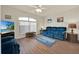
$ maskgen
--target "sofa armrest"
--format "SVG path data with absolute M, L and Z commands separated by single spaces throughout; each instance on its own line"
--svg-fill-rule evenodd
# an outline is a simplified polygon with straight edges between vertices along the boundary
M 16 43 L 14 39 L 12 39 L 12 40 L 4 42 L 1 42 L 1 44 L 7 44 Z
M 11 43 L 3 44 L 2 43 L 1 52 L 3 54 L 19 54 L 20 52 L 20 48 L 19 44 L 16 43 L 16 44 L 12 42 Z
M 19 44 L 14 44 L 13 47 L 13 54 L 19 54 L 20 52 L 20 48 Z

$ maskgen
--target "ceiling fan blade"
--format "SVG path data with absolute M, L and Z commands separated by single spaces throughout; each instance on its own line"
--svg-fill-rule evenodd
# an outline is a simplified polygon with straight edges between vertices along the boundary
M 46 9 L 42 7 L 42 5 L 31 5 L 29 6 L 35 8 Z
M 28 6 L 35 8 L 39 8 L 35 5 L 30 5 Z
M 40 9 L 44 9 L 46 8 L 42 8 Z

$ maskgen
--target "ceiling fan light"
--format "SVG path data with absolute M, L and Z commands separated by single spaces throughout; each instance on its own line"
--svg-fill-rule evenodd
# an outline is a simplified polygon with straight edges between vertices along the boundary
M 36 12 L 42 12 L 42 9 L 36 9 Z

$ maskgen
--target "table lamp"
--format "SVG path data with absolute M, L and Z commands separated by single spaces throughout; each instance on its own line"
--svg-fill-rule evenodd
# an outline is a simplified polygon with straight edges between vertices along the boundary
M 69 26 L 67 27 L 71 28 L 71 32 L 73 35 L 74 31 L 73 33 L 74 29 L 76 29 L 76 27 L 77 27 L 75 23 L 72 23 L 67 25 Z

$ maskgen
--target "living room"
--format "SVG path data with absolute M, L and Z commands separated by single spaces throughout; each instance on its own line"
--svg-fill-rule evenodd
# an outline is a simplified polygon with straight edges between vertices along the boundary
M 53 54 L 59 53 L 57 54 L 62 53 L 79 53 L 79 15 L 78 17 L 79 13 L 79 6 L 77 5 L 40 5 L 42 6 L 38 5 L 2 5 L 0 6 L 1 8 L 1 20 L 3 21 L 7 21 L 14 22 L 14 34 L 15 32 L 14 37 L 15 39 L 19 45 L 19 50 L 20 52 L 18 53 L 23 54 L 51 54 L 55 53 Z M 61 38 L 61 34 L 62 31 L 57 31 L 57 32 L 55 31 L 55 34 L 53 29 L 58 30 L 63 30 L 64 34 L 63 33 Z M 54 42 L 53 44 L 49 42 L 48 42 L 50 44 L 46 44 L 48 43 L 46 42 L 43 42 L 47 40 L 51 40 L 50 41 Z M 29 33 L 36 35 L 33 37 L 28 37 Z M 38 38 L 38 37 L 42 37 L 42 35 L 45 40 L 44 41 L 39 39 Z M 36 9 L 41 9 L 41 13 L 40 11 L 36 11 Z M 50 34 L 50 29 L 53 32 Z M 49 30 L 47 29 L 48 27 L 49 29 Z M 56 33 L 58 32 L 58 33 L 57 35 Z M 59 35 L 60 35 L 59 38 L 58 36 Z M 6 52 L 7 54 L 9 53 L 7 52 Z M 52 33 L 54 33 L 54 34 L 53 35 Z M 53 36 L 55 37 L 50 37 Z M 47 34 L 48 32 L 49 34 Z M 59 33 L 59 32 L 60 32 L 60 34 Z M 2 33 L 1 34 L 2 36 Z M 1 42 L 2 44 L 2 41 Z M 52 46 L 49 46 L 50 45 Z M 60 50 L 57 50 L 58 49 Z M 5 52 L 4 53 L 5 55 Z

